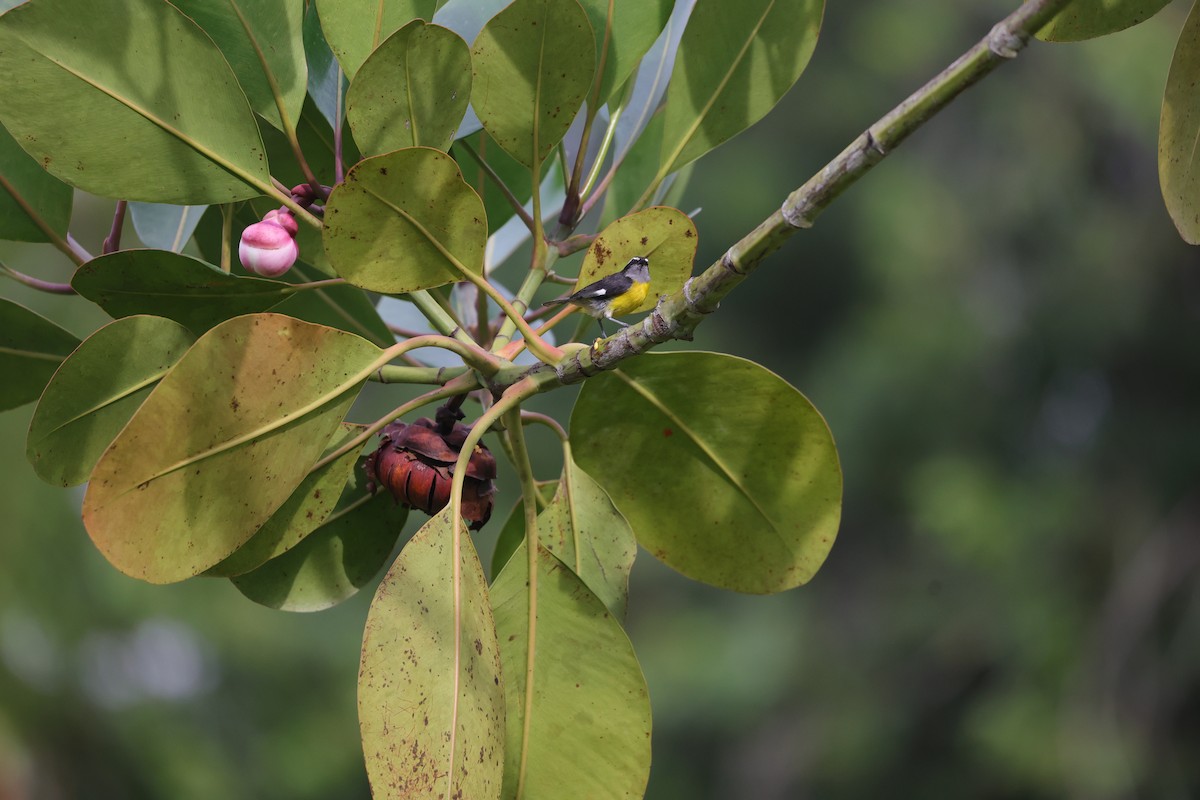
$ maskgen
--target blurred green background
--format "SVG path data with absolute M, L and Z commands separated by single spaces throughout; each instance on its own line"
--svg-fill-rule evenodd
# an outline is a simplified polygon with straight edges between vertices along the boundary
M 916 134 L 738 289 L 700 330 L 694 346 L 756 359 L 797 386 L 824 412 L 839 443 L 846 488 L 842 530 L 828 562 L 810 585 L 773 598 L 740 596 L 693 584 L 642 554 L 634 571 L 628 627 L 650 685 L 655 715 L 650 798 L 1181 798 L 1200 796 L 1200 390 L 1200 275 L 1196 253 L 1177 237 L 1159 197 L 1155 156 L 1159 105 L 1174 42 L 1188 8 L 1177 1 L 1141 27 L 1081 45 L 1034 45 Z M 41 485 L 23 458 L 30 406 L 0 417 L 0 798 L 367 798 L 354 710 L 358 647 L 370 591 L 326 613 L 291 616 L 252 605 L 223 580 L 150 587 L 118 574 L 92 547 L 78 519 L 81 493 Z M 1016 3 L 987 0 L 840 1 L 830 4 L 815 57 L 802 80 L 767 120 L 700 162 L 681 206 L 699 208 L 700 265 L 707 265 L 868 125 L 974 42 Z M 4 283 L 0 293 L 46 313 L 82 337 L 105 321 L 93 306 Z M 0 257 L 43 278 L 66 280 L 70 265 L 50 247 L 2 244 Z M 111 204 L 80 199 L 72 231 L 97 250 Z M 560 391 L 542 405 L 565 416 L 571 397 Z M 501 477 L 501 508 L 514 499 L 514 481 Z M 543 477 L 554 477 L 554 456 L 543 453 Z M 494 531 L 478 539 L 486 559 Z

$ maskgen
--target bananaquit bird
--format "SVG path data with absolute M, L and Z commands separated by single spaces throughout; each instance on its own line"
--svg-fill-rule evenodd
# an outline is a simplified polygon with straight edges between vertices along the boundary
M 631 313 L 645 300 L 649 288 L 650 276 L 647 258 L 639 256 L 631 259 L 621 271 L 606 276 L 588 285 L 567 297 L 545 302 L 545 306 L 572 304 L 597 319 L 603 334 L 608 336 L 602 322 L 606 318 L 623 327 L 629 325 L 613 318 Z

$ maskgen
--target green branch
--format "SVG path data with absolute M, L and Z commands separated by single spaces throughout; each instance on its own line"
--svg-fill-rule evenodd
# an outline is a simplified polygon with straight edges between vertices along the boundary
M 812 226 L 817 216 L 841 194 L 889 154 L 914 131 L 935 116 L 945 106 L 999 66 L 1013 59 L 1036 32 L 1058 14 L 1071 0 L 1028 0 L 958 59 L 869 128 L 835 158 L 787 198 L 782 207 L 726 251 L 720 259 L 701 274 L 689 280 L 679 292 L 664 298 L 647 318 L 590 347 L 573 348 L 571 357 L 555 367 L 559 381 L 572 384 L 669 340 L 689 340 L 702 319 L 717 308 L 721 300 L 756 269 L 765 257 L 776 251 L 796 231 Z

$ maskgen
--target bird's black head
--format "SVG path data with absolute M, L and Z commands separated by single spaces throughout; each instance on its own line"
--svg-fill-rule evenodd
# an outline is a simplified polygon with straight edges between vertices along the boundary
M 650 280 L 649 265 L 649 260 L 645 257 L 639 256 L 631 259 L 623 269 L 622 272 L 628 277 L 636 282 L 646 282 Z

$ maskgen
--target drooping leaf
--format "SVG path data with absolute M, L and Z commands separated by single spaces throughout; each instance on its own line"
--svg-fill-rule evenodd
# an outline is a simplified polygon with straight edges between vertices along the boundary
M 818 412 L 798 391 L 760 365 L 720 353 L 647 354 L 586 381 L 572 415 L 571 430 L 576 462 L 602 486 L 631 525 L 641 545 L 671 567 L 692 578 L 724 588 L 751 593 L 777 592 L 805 583 L 813 576 L 832 546 L 840 518 L 841 472 L 832 436 Z
M 580 4 L 588 16 L 594 36 L 597 56 L 596 63 L 600 79 L 598 97 L 601 104 L 628 78 L 664 28 L 672 9 L 671 0 L 580 0 Z
M 481 273 L 488 227 L 481 199 L 464 181 L 453 159 L 439 151 L 419 146 L 363 160 L 347 174 L 345 181 L 334 189 L 326 205 L 324 238 L 326 253 L 336 272 L 352 284 L 373 291 L 395 295 L 435 287 L 461 279 L 462 274 L 455 263 L 472 272 Z
M 0 411 L 12 409 L 37 399 L 64 359 L 80 344 L 80 340 L 41 315 L 7 299 L 0 298 Z
M 824 0 L 707 0 L 695 6 L 682 37 L 664 105 L 664 128 L 659 177 L 668 175 L 749 127 L 763 117 L 798 79 L 814 50 L 824 8 Z
M 679 210 L 665 207 L 654 207 L 617 220 L 605 228 L 588 248 L 575 289 L 580 288 L 604 276 L 620 270 L 635 256 L 646 256 L 650 262 L 651 286 L 646 298 L 637 311 L 645 311 L 654 307 L 660 294 L 670 294 L 679 290 L 691 275 L 697 244 L 697 235 L 694 223 Z
M 1166 206 L 1182 238 L 1190 244 L 1200 244 L 1200 152 L 1195 145 L 1200 137 L 1200 96 L 1195 87 L 1196 79 L 1200 72 L 1200 5 L 1195 5 L 1186 20 L 1175 50 L 1168 77 L 1161 111 L 1158 160 L 1160 184 Z
M 82 296 L 94 302 L 115 318 L 147 313 L 173 319 L 198 334 L 225 320 L 239 315 L 264 311 L 290 297 L 295 291 L 286 283 L 266 279 L 234 276 L 195 258 L 163 250 L 124 250 L 95 258 L 78 269 L 72 280 L 72 286 Z
M 269 173 L 253 113 L 230 67 L 210 38 L 175 7 L 161 0 L 31 0 L 0 17 L 0 73 L 21 79 L 0 81 L 0 118 L 15 140 L 50 173 L 72 185 L 98 195 L 153 202 L 184 204 L 220 203 L 268 192 Z M 74 125 L 63 125 L 63 109 L 69 109 L 75 120 L 87 120 L 86 136 Z
M 377 46 L 398 29 L 415 19 L 431 20 L 438 4 L 438 0 L 317 0 L 316 4 L 325 38 L 348 78 L 354 79 L 359 68 Z
M 1116 32 L 1143 22 L 1153 16 L 1171 0 L 1073 0 L 1066 8 L 1037 33 L 1037 37 L 1045 41 L 1071 42 L 1093 38 Z
M 186 328 L 168 319 L 149 316 L 133 316 L 115 321 L 97 330 L 64 361 L 44 390 L 33 417 L 27 440 L 27 457 L 41 479 L 60 486 L 72 486 L 85 482 L 100 456 L 158 382 L 182 356 L 196 339 Z
M 290 550 L 325 522 L 338 504 L 346 485 L 351 479 L 358 456 L 357 451 L 351 451 L 322 467 L 310 471 L 287 499 L 244 545 L 205 573 L 210 576 L 231 577 L 247 573 Z M 359 433 L 358 426 L 343 423 L 340 432 L 329 441 L 322 459 Z
M 306 612 L 323 610 L 346 600 L 375 578 L 391 553 L 407 517 L 407 509 L 397 504 L 387 491 L 369 495 L 360 483 L 347 488 L 334 511 L 323 524 L 283 555 L 274 558 L 253 571 L 231 579 L 233 584 L 246 597 L 260 604 L 285 611 Z
M 446 797 L 499 798 L 504 762 L 505 701 L 495 624 L 482 568 L 470 538 L 463 532 L 457 553 L 448 509 L 430 519 L 406 545 L 377 589 L 364 632 L 358 694 L 359 718 L 368 775 L 375 800 L 442 800 Z
M 92 539 L 109 561 L 126 574 L 154 583 L 178 581 L 208 570 L 243 545 L 292 493 L 318 459 L 370 372 L 379 367 L 380 350 L 357 336 L 275 314 L 257 314 L 230 319 L 203 335 L 157 386 L 102 456 L 93 472 L 83 504 L 83 520 Z
M 490 232 L 495 232 L 514 215 L 513 206 L 496 183 L 485 171 L 463 148 L 462 143 L 456 143 L 451 152 L 459 165 L 465 180 L 483 200 Z M 491 139 L 485 131 L 480 131 L 466 138 L 464 143 L 470 146 L 495 172 L 522 205 L 530 200 L 532 183 L 530 171 L 510 156 Z
M 48 173 L 14 141 L 5 128 L 0 124 L 0 239 L 31 242 L 47 242 L 49 238 L 43 228 L 36 223 L 33 215 L 59 237 L 65 237 L 71 214 L 73 194 L 69 187 Z
M 233 69 L 254 110 L 276 128 L 286 130 L 280 111 L 280 104 L 291 125 L 295 126 L 307 89 L 307 67 L 302 39 L 303 4 L 288 0 L 174 0 L 174 4 L 200 26 L 213 40 Z
M 637 542 L 630 526 L 598 484 L 568 457 L 553 501 L 539 517 L 539 534 L 546 549 L 567 565 L 618 619 L 624 618 L 628 599 L 628 579 L 637 553 Z
M 526 544 L 522 544 L 495 581 L 492 592 L 505 681 L 506 715 L 504 797 L 560 797 L 569 786 L 569 797 L 640 798 L 644 794 L 650 767 L 651 712 L 647 688 L 630 641 L 612 614 L 575 574 L 549 551 L 539 547 L 536 583 L 530 583 Z M 531 605 L 536 614 L 536 628 L 529 623 Z M 529 630 L 536 630 L 534 643 L 529 641 Z M 531 684 L 532 702 L 526 699 Z
M 362 65 L 348 94 L 347 115 L 357 143 L 364 153 L 375 155 L 407 147 L 424 146 L 447 150 L 464 115 L 470 98 L 471 66 L 469 47 L 459 36 L 445 28 L 415 19 L 388 37 Z
M 147 247 L 180 253 L 188 243 L 208 206 L 185 206 L 134 202 L 129 204 L 129 210 L 135 230 L 138 236 Z
M 487 23 L 472 46 L 472 104 L 483 126 L 497 143 L 521 163 L 530 168 L 544 160 L 567 132 L 591 85 L 595 69 L 595 45 L 588 17 L 576 0 L 516 0 Z
M 525 535 L 525 526 L 523 500 L 518 498 L 497 537 L 493 552 L 490 568 L 493 582 L 521 544 Z M 548 500 L 552 498 L 557 490 L 557 481 L 551 481 L 548 485 L 540 486 L 538 490 L 542 497 Z M 543 536 L 543 546 L 549 537 Z

